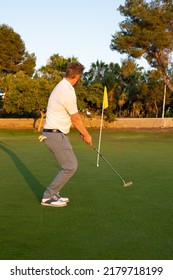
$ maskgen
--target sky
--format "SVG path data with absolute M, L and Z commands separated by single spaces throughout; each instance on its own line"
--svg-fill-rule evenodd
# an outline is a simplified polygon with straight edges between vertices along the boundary
M 4 0 L 0 0 L 0 7 L 1 13 L 0 20 L 0 24 L 6 24 L 13 28 L 14 31 L 20 35 L 22 40 L 24 41 L 26 50 L 30 53 L 35 53 L 36 59 L 36 69 L 38 69 L 46 64 L 51 55 L 58 54 L 66 58 L 74 56 L 85 66 L 85 70 L 89 70 L 92 63 L 98 60 L 108 64 L 108 63 L 112 62 L 120 64 L 122 59 L 126 57 L 110 49 L 110 45 L 112 37 L 119 28 L 119 23 L 123 21 L 124 19 L 117 10 L 120 5 L 124 5 L 125 0 L 47 0 Z M 136 62 L 140 65 L 141 62 Z

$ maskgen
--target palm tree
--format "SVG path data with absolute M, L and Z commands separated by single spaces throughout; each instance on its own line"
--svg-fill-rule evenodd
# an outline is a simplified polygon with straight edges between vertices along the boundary
M 108 67 L 108 65 L 101 61 L 97 60 L 96 63 L 92 63 L 89 71 L 87 72 L 85 72 L 84 77 L 87 84 L 90 83 L 103 83 L 104 76 L 106 71 L 107 71 Z
M 125 92 L 121 92 L 123 93 L 119 96 L 118 104 L 120 109 L 119 110 L 119 117 L 123 116 L 122 115 L 122 110 L 121 110 L 123 106 L 126 102 L 127 98 L 127 96 Z

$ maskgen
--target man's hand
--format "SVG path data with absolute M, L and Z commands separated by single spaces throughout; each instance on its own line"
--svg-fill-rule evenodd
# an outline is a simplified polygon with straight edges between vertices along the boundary
M 88 134 L 84 136 L 81 134 L 80 135 L 80 136 L 84 142 L 91 146 L 92 148 L 92 136 L 91 138 L 90 134 Z

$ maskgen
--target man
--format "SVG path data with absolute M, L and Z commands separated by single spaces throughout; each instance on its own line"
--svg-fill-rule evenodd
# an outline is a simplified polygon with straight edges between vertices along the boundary
M 72 147 L 66 134 L 68 134 L 72 123 L 80 133 L 82 139 L 88 144 L 92 147 L 92 138 L 85 127 L 81 118 L 78 112 L 76 97 L 75 91 L 73 87 L 78 81 L 83 73 L 84 67 L 78 62 L 72 62 L 67 65 L 66 75 L 61 82 L 58 83 L 52 92 L 49 98 L 47 109 L 46 120 L 44 126 L 43 132 L 44 142 L 47 146 L 53 153 L 59 164 L 61 168 L 51 183 L 44 192 L 41 204 L 45 206 L 62 207 L 66 206 L 70 199 L 61 197 L 60 191 L 68 181 L 72 177 L 76 170 L 78 165 L 76 157 L 73 151 Z

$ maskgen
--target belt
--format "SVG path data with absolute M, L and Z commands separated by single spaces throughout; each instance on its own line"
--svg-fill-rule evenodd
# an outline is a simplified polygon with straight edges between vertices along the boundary
M 43 132 L 58 133 L 62 133 L 65 134 L 63 132 L 58 129 L 43 129 Z

